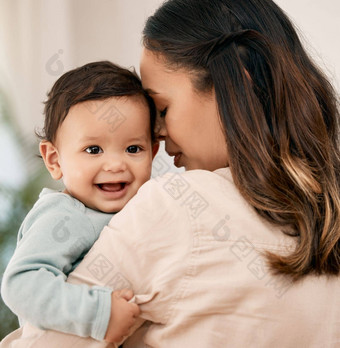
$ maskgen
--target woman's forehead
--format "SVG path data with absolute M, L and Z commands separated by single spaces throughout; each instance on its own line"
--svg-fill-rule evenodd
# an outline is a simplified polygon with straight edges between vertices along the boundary
M 142 52 L 140 63 L 140 67 L 141 77 L 148 78 L 152 77 L 155 74 L 163 74 L 170 73 L 170 70 L 166 68 L 165 60 L 163 56 L 159 54 L 153 52 L 149 50 L 144 48 Z
M 164 89 L 169 89 L 187 86 L 191 85 L 191 76 L 189 72 L 184 69 L 170 69 L 163 55 L 158 54 L 144 48 L 142 53 L 140 65 L 140 70 L 141 78 L 143 86 L 151 95 L 160 93 Z

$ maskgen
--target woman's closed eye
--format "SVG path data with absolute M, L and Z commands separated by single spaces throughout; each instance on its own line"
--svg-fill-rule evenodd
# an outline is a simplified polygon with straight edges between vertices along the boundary
M 103 153 L 103 151 L 101 147 L 100 146 L 92 145 L 94 146 L 90 146 L 85 149 L 86 152 L 90 154 L 96 154 Z
M 141 151 L 143 149 L 140 146 L 136 145 L 130 145 L 132 146 L 128 146 L 126 150 L 126 152 L 131 153 L 137 153 Z
M 164 109 L 160 111 L 159 115 L 162 119 L 163 118 L 166 116 L 167 111 L 167 107 L 165 108 Z

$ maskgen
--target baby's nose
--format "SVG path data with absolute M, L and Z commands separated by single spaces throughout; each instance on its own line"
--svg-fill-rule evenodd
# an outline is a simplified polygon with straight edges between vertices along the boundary
M 126 164 L 124 159 L 123 156 L 119 156 L 115 155 L 116 156 L 107 156 L 107 157 L 103 165 L 103 170 L 107 171 L 116 172 L 122 171 L 126 170 Z

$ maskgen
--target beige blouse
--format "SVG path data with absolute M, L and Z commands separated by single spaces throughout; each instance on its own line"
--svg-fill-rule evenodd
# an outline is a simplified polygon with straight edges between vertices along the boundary
M 115 215 L 87 256 L 69 278 L 69 282 L 103 285 L 116 289 L 131 287 L 136 293 L 135 300 L 142 312 L 139 327 L 126 342 L 123 348 L 156 347 L 166 348 L 257 347 L 340 347 L 340 277 L 310 276 L 295 284 L 283 276 L 274 276 L 270 273 L 262 253 L 266 250 L 281 254 L 288 253 L 294 248 L 295 240 L 259 217 L 241 196 L 235 186 L 228 167 L 214 172 L 199 170 L 188 171 L 182 174 L 172 173 L 152 180 L 145 184 L 121 212 Z M 79 347 L 114 347 L 106 343 L 51 331 L 43 331 L 27 326 L 9 336 L 0 347 L 70 348 Z

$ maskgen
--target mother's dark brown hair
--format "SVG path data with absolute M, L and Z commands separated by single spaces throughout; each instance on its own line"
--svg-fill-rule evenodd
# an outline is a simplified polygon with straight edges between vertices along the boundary
M 169 0 L 161 6 L 145 25 L 143 41 L 146 48 L 164 57 L 169 69 L 184 69 L 191 74 L 194 87 L 200 91 L 210 91 L 214 88 L 221 118 L 224 125 L 231 171 L 236 185 L 245 198 L 261 216 L 272 223 L 282 226 L 283 230 L 298 240 L 296 250 L 288 255 L 278 255 L 268 252 L 267 257 L 272 269 L 276 273 L 286 274 L 296 280 L 309 273 L 336 275 L 340 274 L 340 190 L 339 117 L 336 95 L 328 81 L 307 55 L 290 21 L 280 8 L 270 0 Z

